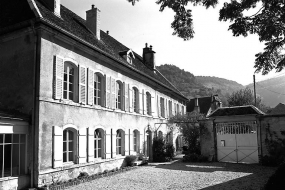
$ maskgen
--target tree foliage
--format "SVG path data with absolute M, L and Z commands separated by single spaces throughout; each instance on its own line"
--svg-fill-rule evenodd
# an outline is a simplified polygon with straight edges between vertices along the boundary
M 251 89 L 247 88 L 245 88 L 232 93 L 228 98 L 228 104 L 230 107 L 233 106 L 238 106 L 251 105 L 255 105 L 255 100 L 254 95 Z M 256 107 L 265 112 L 267 112 L 270 108 L 263 103 L 261 98 L 262 97 L 258 96 L 256 98 Z
M 285 2 L 282 0 L 233 0 L 229 3 L 225 3 L 220 11 L 219 21 L 230 21 L 233 23 L 228 27 L 233 33 L 234 36 L 246 36 L 249 34 L 258 34 L 260 42 L 264 42 L 266 46 L 263 52 L 256 53 L 255 66 L 256 72 L 262 72 L 263 75 L 275 69 L 278 73 L 285 67 L 285 55 L 283 49 L 285 41 L 284 31 L 285 27 Z M 175 12 L 174 21 L 170 24 L 174 31 L 173 34 L 186 40 L 188 40 L 194 37 L 193 19 L 192 18 L 191 10 L 186 8 L 188 4 L 205 6 L 206 8 L 213 7 L 218 4 L 218 0 L 157 0 L 156 3 L 160 5 L 160 11 L 163 11 L 166 7 L 171 9 Z M 251 10 L 255 11 L 255 13 L 249 16 L 246 13 Z M 127 0 L 134 5 L 137 0 Z

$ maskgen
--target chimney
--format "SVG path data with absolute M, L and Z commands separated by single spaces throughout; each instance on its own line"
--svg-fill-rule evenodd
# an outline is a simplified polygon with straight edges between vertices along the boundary
M 194 110 L 195 111 L 199 113 L 200 113 L 199 102 L 198 103 L 198 98 L 195 98 L 194 103 L 195 103 Z
M 100 39 L 100 10 L 93 5 L 92 4 L 91 10 L 86 11 L 86 22 L 87 26 L 96 36 L 99 41 Z
M 146 66 L 153 70 L 155 69 L 155 53 L 157 53 L 152 50 L 152 46 L 148 47 L 148 45 L 146 42 L 146 46 L 147 47 L 143 48 L 143 61 Z
M 61 1 L 59 0 L 45 0 L 43 1 L 45 5 L 46 5 L 48 9 L 52 11 L 52 12 L 58 16 L 60 16 L 60 5 Z

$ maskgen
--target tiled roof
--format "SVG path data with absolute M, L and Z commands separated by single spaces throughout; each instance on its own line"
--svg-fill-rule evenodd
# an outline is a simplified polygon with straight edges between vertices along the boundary
M 244 106 L 226 107 L 218 108 L 218 109 L 209 115 L 209 117 L 222 116 L 227 116 L 244 115 L 253 115 L 251 114 L 260 115 L 264 115 L 264 113 L 257 108 L 251 105 L 247 105 L 249 106 Z
M 202 97 L 198 98 L 198 102 L 200 113 L 205 114 L 207 114 L 210 108 L 211 108 L 212 98 L 214 98 L 213 102 L 217 102 L 215 101 L 221 102 L 221 100 L 216 96 L 209 96 L 207 97 Z M 191 99 L 190 100 L 187 104 L 187 112 L 191 112 L 194 111 L 195 105 L 195 98 Z
M 101 40 L 98 40 L 90 31 L 86 26 L 86 21 L 62 5 L 61 6 L 61 18 L 60 18 L 54 14 L 43 5 L 40 2 L 36 1 L 36 3 L 44 19 L 50 23 L 76 36 L 94 46 L 98 48 L 109 55 L 116 60 L 128 67 L 130 67 L 141 73 L 143 73 L 160 82 L 178 94 L 183 96 L 177 89 L 158 72 L 155 72 L 144 65 L 142 61 L 142 57 L 135 53 L 136 58 L 134 60 L 132 66 L 124 59 L 119 55 L 120 52 L 125 51 L 131 49 L 119 42 L 109 35 L 102 31 L 101 31 L 100 35 Z

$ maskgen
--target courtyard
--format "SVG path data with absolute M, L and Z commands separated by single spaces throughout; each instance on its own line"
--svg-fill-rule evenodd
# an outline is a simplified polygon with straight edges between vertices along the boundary
M 263 187 L 267 180 L 274 172 L 276 168 L 262 166 L 255 164 L 246 164 L 224 163 L 215 162 L 207 163 L 186 163 L 182 162 L 181 156 L 172 162 L 160 163 L 150 163 L 145 166 L 141 166 L 136 169 L 112 176 L 102 178 L 75 186 L 69 188 L 69 190 L 86 189 L 84 190 L 103 189 L 156 189 L 203 189 L 207 190 L 214 189 L 220 190 L 224 189 L 239 190 L 237 189 L 248 190 L 258 190 Z

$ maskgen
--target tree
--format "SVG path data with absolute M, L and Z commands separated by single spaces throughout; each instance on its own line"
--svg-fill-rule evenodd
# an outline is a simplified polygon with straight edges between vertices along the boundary
M 229 96 L 227 100 L 228 101 L 228 105 L 229 107 L 236 106 L 253 105 L 255 105 L 255 102 L 254 95 L 251 89 L 247 88 L 239 90 L 235 92 L 234 92 L 230 95 Z M 261 97 L 259 96 L 257 96 L 256 101 L 256 107 L 265 112 L 267 112 L 270 108 L 263 103 Z
M 228 27 L 233 33 L 234 36 L 238 36 L 242 35 L 246 37 L 249 34 L 258 34 L 260 42 L 264 42 L 265 46 L 264 51 L 256 54 L 255 64 L 254 67 L 257 73 L 261 71 L 264 75 L 275 69 L 278 73 L 285 67 L 285 55 L 283 49 L 285 41 L 284 28 L 285 30 L 285 2 L 282 0 L 233 0 L 229 3 L 224 3 L 224 5 L 220 12 L 219 21 L 230 21 L 233 23 Z M 175 13 L 174 20 L 171 24 L 171 26 L 174 30 L 173 35 L 177 35 L 185 40 L 189 40 L 194 37 L 194 31 L 191 10 L 185 8 L 189 4 L 205 6 L 207 8 L 214 7 L 218 4 L 218 0 L 157 0 L 156 3 L 160 5 L 160 11 L 163 11 L 166 7 L 172 9 Z M 255 13 L 249 16 L 245 13 L 250 10 L 256 11 Z M 126 0 L 134 4 L 137 0 Z

